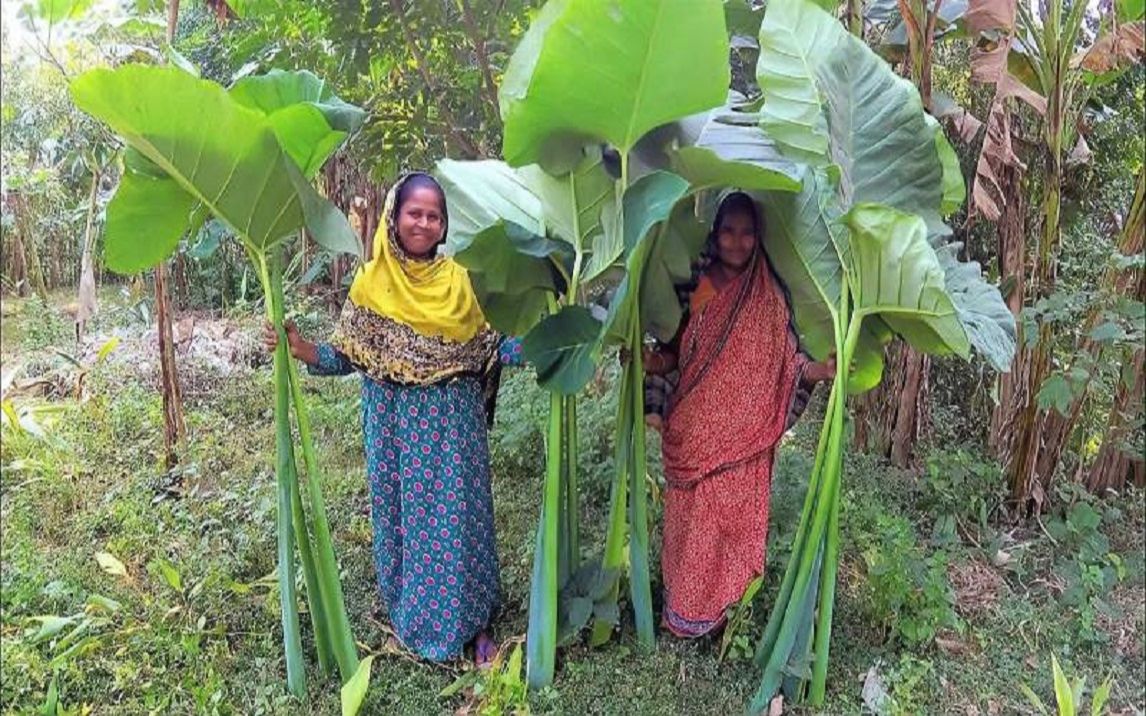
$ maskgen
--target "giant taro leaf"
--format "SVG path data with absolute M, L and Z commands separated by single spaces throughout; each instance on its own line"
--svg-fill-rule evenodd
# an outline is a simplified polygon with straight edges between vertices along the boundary
M 928 242 L 926 225 L 920 217 L 875 204 L 860 204 L 842 218 L 850 231 L 854 312 L 860 316 L 879 316 L 896 333 L 921 352 L 938 355 L 956 354 L 965 358 L 969 355 L 970 344 L 951 298 L 945 290 L 945 272 L 935 251 Z
M 601 325 L 584 306 L 570 305 L 561 308 L 558 312 L 543 319 L 525 336 L 522 346 L 525 359 L 536 368 L 538 381 L 543 388 L 573 396 L 592 378 L 596 364 L 596 354 L 600 344 Z
M 781 154 L 774 140 L 759 127 L 760 114 L 737 112 L 727 107 L 708 112 L 694 144 L 680 147 L 670 153 L 672 170 L 689 180 L 695 188 L 732 186 L 745 190 L 776 190 L 799 191 L 801 168 Z
M 790 158 L 817 166 L 833 163 L 839 167 L 839 199 L 844 211 L 858 203 L 875 202 L 923 216 L 932 232 L 944 232 L 939 213 L 943 196 L 943 172 L 935 139 L 937 126 L 927 120 L 917 90 L 832 17 L 807 0 L 775 0 L 770 3 L 760 33 L 762 52 L 756 71 L 764 99 L 761 125 Z
M 894 74 L 886 63 L 860 41 L 849 36 L 817 70 L 817 83 L 826 96 L 831 157 L 841 170 L 839 192 L 842 207 L 849 208 L 858 203 L 877 203 L 922 216 L 930 228 L 941 226 L 939 214 L 943 196 L 943 170 L 935 138 L 939 128 L 924 112 L 917 90 L 910 82 Z
M 449 201 L 449 221 L 447 247 L 450 252 L 456 252 L 469 243 L 477 234 L 501 220 L 517 225 L 534 234 L 544 234 L 541 201 L 516 170 L 503 162 L 494 160 L 468 161 L 441 159 L 435 169 L 435 175 L 445 191 Z
M 1008 372 L 1016 351 L 1016 330 L 1015 319 L 1002 297 L 998 288 L 984 279 L 980 265 L 976 262 L 961 262 L 956 256 L 960 244 L 953 243 L 937 248 L 936 253 L 945 272 L 945 288 L 953 303 L 972 346 L 999 372 Z
M 828 153 L 827 125 L 821 95 L 812 80 L 815 67 L 842 42 L 846 33 L 837 20 L 804 0 L 773 0 L 769 6 L 760 30 L 761 53 L 757 65 L 757 80 L 765 99 L 762 111 L 762 126 L 788 156 L 794 160 L 816 165 L 825 164 Z
M 509 335 L 524 335 L 536 324 L 546 310 L 550 299 L 566 288 L 556 277 L 552 262 L 569 263 L 568 248 L 562 243 L 538 236 L 515 224 L 499 221 L 479 232 L 455 253 L 455 259 L 466 268 L 485 315 L 493 327 Z
M 616 227 L 615 183 L 605 168 L 599 147 L 589 146 L 581 148 L 581 160 L 571 171 L 561 175 L 548 174 L 535 164 L 514 169 L 500 160 L 462 161 L 446 159 L 439 161 L 436 173 L 450 200 L 450 231 L 447 243 L 450 253 L 461 252 L 476 235 L 499 221 L 516 224 L 534 234 L 551 236 L 568 245 L 570 257 L 581 251 L 585 256 L 583 280 L 589 280 L 608 268 L 623 251 L 623 242 L 620 229 Z
M 359 252 L 359 243 L 344 216 L 328 201 L 320 197 L 279 143 L 265 115 L 237 104 L 218 84 L 195 78 L 176 68 L 129 65 L 113 70 L 97 69 L 80 76 L 70 85 L 73 98 L 79 108 L 108 124 L 125 141 L 177 183 L 189 195 L 223 221 L 256 250 L 266 250 L 305 224 L 318 243 L 334 251 Z M 146 252 L 151 237 L 132 230 L 108 241 L 124 241 L 124 253 Z
M 764 246 L 773 267 L 787 287 L 796 328 L 802 348 L 816 360 L 825 360 L 835 349 L 835 331 L 843 274 L 841 254 L 843 229 L 835 222 L 837 214 L 828 179 L 823 172 L 808 170 L 800 193 L 770 192 L 763 195 L 765 221 Z
M 675 174 L 658 171 L 643 177 L 628 188 L 623 196 L 625 257 L 626 271 L 611 300 L 602 338 L 626 343 L 632 334 L 634 320 L 638 320 L 638 299 L 646 263 L 656 239 L 652 229 L 668 218 L 674 207 L 689 189 L 688 182 Z
M 539 200 L 546 227 L 576 248 L 587 250 L 593 237 L 603 231 L 601 216 L 605 211 L 615 211 L 615 184 L 605 167 L 600 147 L 595 145 L 584 146 L 582 160 L 569 172 L 563 175 L 551 175 L 535 164 L 517 169 L 518 174 Z
M 319 110 L 331 128 L 351 135 L 360 129 L 366 117 L 366 112 L 357 106 L 347 103 L 336 96 L 326 82 L 309 71 L 286 71 L 274 69 L 263 75 L 245 77 L 237 81 L 229 90 L 229 94 L 239 103 L 268 115 L 289 106 L 305 103 Z
M 105 250 L 105 261 L 108 268 L 118 273 L 129 274 L 146 270 L 168 257 L 174 252 L 187 229 L 195 203 L 195 198 L 186 192 L 173 180 L 165 176 L 155 176 L 126 167 L 115 195 L 107 207 Z
M 697 208 L 699 195 L 693 195 L 678 201 L 664 227 L 650 247 L 640 282 L 640 307 L 642 328 L 664 343 L 670 342 L 677 332 L 683 313 L 676 287 L 691 279 L 692 262 L 699 254 L 705 242 L 709 226 L 702 216 L 709 215 L 706 211 L 698 216 Z
M 501 115 L 504 121 L 503 155 L 514 167 L 538 162 L 558 174 L 568 170 L 577 160 L 577 153 L 586 139 L 606 141 L 626 153 L 642 135 L 658 126 L 723 103 L 729 82 L 728 45 L 721 4 L 688 0 L 645 0 L 625 3 L 594 0 L 551 0 L 538 13 L 508 64 L 500 92 Z
M 265 75 L 244 77 L 237 82 L 227 91 L 236 102 L 266 115 L 279 142 L 307 177 L 313 177 L 330 156 L 342 143 L 347 135 L 360 129 L 366 117 L 365 111 L 338 98 L 323 80 L 308 71 L 291 71 L 273 70 Z

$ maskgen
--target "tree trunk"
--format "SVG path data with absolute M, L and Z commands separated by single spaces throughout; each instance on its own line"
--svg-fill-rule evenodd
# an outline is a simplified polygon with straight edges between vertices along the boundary
M 92 256 L 95 241 L 94 222 L 98 199 L 98 190 L 101 178 L 101 170 L 97 167 L 93 172 L 81 260 L 81 273 L 79 281 L 77 300 L 77 310 L 75 318 L 77 343 L 83 338 L 87 322 L 97 312 L 96 288 Z
M 323 168 L 321 175 L 321 187 L 325 196 L 350 218 L 352 227 L 356 228 L 364 249 L 363 254 L 367 261 L 372 258 L 374 235 L 379 225 L 385 196 L 383 188 L 372 181 L 368 173 L 350 159 L 348 154 L 339 151 Z M 336 304 L 342 303 L 342 280 L 347 271 L 353 267 L 352 259 L 336 255 L 331 263 L 332 298 Z
M 172 330 L 172 318 L 169 300 L 165 262 L 160 262 L 154 269 L 154 283 L 164 419 L 165 464 L 169 470 L 178 463 L 178 450 L 185 433 L 181 395 L 176 366 Z M 178 14 L 179 0 L 170 0 L 168 7 L 167 30 L 166 36 L 169 44 L 173 41 Z
M 47 288 L 42 265 L 36 243 L 36 238 L 30 226 L 31 222 L 31 215 L 26 196 L 18 195 L 16 201 L 16 205 L 18 209 L 15 231 L 20 238 L 20 244 L 23 250 L 23 267 L 28 287 L 47 302 Z
M 168 298 L 166 270 L 165 264 L 161 262 L 155 268 L 154 278 L 158 337 L 160 358 L 164 420 L 165 464 L 169 470 L 178 463 L 178 450 L 185 434 L 181 393 L 175 361 L 171 314 Z
M 930 359 L 905 344 L 896 343 L 884 349 L 885 373 L 880 385 L 854 402 L 855 424 L 855 445 L 861 449 L 875 452 L 902 468 L 908 467 L 913 460 L 915 446 L 931 422 L 928 399 Z M 916 0 L 898 0 L 900 13 L 905 22 L 909 45 L 906 67 L 921 96 L 924 107 L 929 109 L 931 101 L 931 55 L 935 21 L 923 3 Z M 862 12 L 858 4 L 849 2 L 848 9 L 852 33 L 862 37 L 863 17 L 851 14 Z
M 855 428 L 855 443 L 858 448 L 876 453 L 902 468 L 910 466 L 914 457 L 914 447 L 930 425 L 930 414 L 928 402 L 930 358 L 897 341 L 885 350 L 886 367 L 883 382 L 876 388 L 854 400 Z
M 30 293 L 30 287 L 28 279 L 26 252 L 23 243 L 22 228 L 17 221 L 7 234 L 10 245 L 9 251 L 11 255 L 5 266 L 5 274 L 9 279 L 17 297 L 27 297 Z M 10 209 L 18 216 L 18 205 L 13 195 L 9 202 Z
M 1128 388 L 1126 380 L 1120 380 L 1116 391 L 1105 434 L 1097 457 L 1087 473 L 1086 484 L 1091 493 L 1101 494 L 1108 489 L 1120 489 L 1128 483 L 1146 487 L 1146 463 L 1141 452 L 1130 452 L 1134 449 L 1130 444 L 1134 433 L 1142 431 L 1142 410 L 1144 394 L 1144 349 L 1137 349 L 1130 365 L 1126 367 L 1134 384 Z
M 1037 471 L 1038 457 L 1045 445 L 1043 431 L 1045 412 L 1038 409 L 1036 395 L 1050 373 L 1053 335 L 1051 323 L 1044 321 L 1039 324 L 1037 337 L 1024 365 L 1025 403 L 1015 427 L 1015 442 L 1008 471 L 1012 499 L 1022 514 L 1040 512 L 1050 488 L 1050 479 L 1042 480 Z M 1049 297 L 1054 290 L 1056 275 L 1056 256 L 1060 239 L 1061 221 L 1062 156 L 1061 145 L 1062 99 L 1060 86 L 1056 97 L 1053 92 L 1048 105 L 1047 119 L 1048 155 L 1046 164 L 1045 193 L 1043 205 L 1043 223 L 1033 275 L 1032 300 L 1037 301 Z
M 1036 478 L 1045 484 L 1050 482 L 1061 459 L 1063 449 L 1073 430 L 1085 402 L 1091 382 L 1088 378 L 1065 415 L 1055 411 L 1048 412 L 1044 418 L 1042 430 L 1044 447 L 1039 456 L 1036 466 Z M 1140 171 L 1135 195 L 1117 245 L 1117 251 L 1121 256 L 1132 257 L 1142 253 L 1146 228 L 1144 205 L 1146 201 L 1146 175 Z M 1146 291 L 1141 270 L 1130 268 L 1121 271 L 1112 267 L 1106 271 L 1100 283 L 1100 292 L 1106 296 L 1119 296 L 1134 295 L 1139 301 L 1146 300 Z M 1091 333 L 1100 323 L 1103 317 L 1105 301 L 1093 306 L 1082 328 L 1075 355 L 1088 355 L 1095 363 L 1101 359 L 1104 345 L 1090 338 Z M 1117 393 L 1114 406 L 1117 411 Z M 1111 420 L 1115 418 L 1112 411 Z
M 1026 196 L 1022 186 L 1022 169 L 1006 162 L 1001 169 L 1001 184 L 1007 196 L 997 224 L 999 274 L 1005 300 L 1012 314 L 1018 319 L 1025 301 L 1026 279 Z M 1023 368 L 1021 349 L 1009 372 L 1000 375 L 998 381 L 998 401 L 993 411 L 987 440 L 989 451 L 1002 462 L 1009 463 L 1012 446 L 1012 427 L 1024 403 L 1021 376 Z M 1019 329 L 1019 346 L 1023 344 L 1020 324 Z
M 848 29 L 850 33 L 863 40 L 864 21 L 863 16 L 863 0 L 847 0 L 846 7 Z

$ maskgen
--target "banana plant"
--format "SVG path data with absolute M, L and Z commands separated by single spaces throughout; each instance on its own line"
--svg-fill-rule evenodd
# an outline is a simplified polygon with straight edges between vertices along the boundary
M 345 217 L 310 185 L 315 172 L 364 119 L 363 111 L 338 99 L 320 79 L 308 72 L 276 72 L 242 79 L 228 90 L 178 68 L 126 65 L 115 70 L 97 69 L 77 77 L 70 88 L 77 107 L 108 125 L 126 144 L 123 176 L 107 211 L 105 260 L 110 269 L 126 274 L 142 270 L 172 254 L 184 233 L 194 234 L 210 215 L 224 223 L 244 247 L 262 284 L 267 316 L 281 336 L 274 357 L 278 571 L 288 690 L 301 698 L 306 691 L 295 579 L 295 548 L 300 558 L 319 663 L 329 673 L 336 664 L 343 684 L 353 676 L 360 664 L 347 615 L 321 489 L 321 477 L 299 375 L 288 354 L 283 329 L 282 255 L 286 242 L 303 227 L 328 250 L 359 254 L 358 242 Z M 308 504 L 302 501 L 290 416 L 293 407 L 304 461 Z
M 998 370 L 1007 370 L 1015 352 L 1015 325 L 997 289 L 983 281 L 978 264 L 958 262 L 942 218 L 960 204 L 965 193 L 946 138 L 924 111 L 918 92 L 833 18 L 807 0 L 775 0 L 769 4 L 760 32 L 761 54 L 756 72 L 764 97 L 761 125 L 785 155 L 807 166 L 802 190 L 798 195 L 769 193 L 762 196 L 770 222 L 764 245 L 775 268 L 791 290 L 794 318 L 804 348 L 817 360 L 836 354 L 837 370 L 789 563 L 755 658 L 764 673 L 748 711 L 761 714 L 782 685 L 791 697 L 823 703 L 839 550 L 839 518 L 847 395 L 870 389 L 881 381 L 883 345 L 898 336 L 923 353 L 968 357 L 973 346 Z

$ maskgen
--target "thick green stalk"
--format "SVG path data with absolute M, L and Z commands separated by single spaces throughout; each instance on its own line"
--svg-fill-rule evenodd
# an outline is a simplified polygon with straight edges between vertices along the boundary
M 825 693 L 827 669 L 839 556 L 839 518 L 841 495 L 840 483 L 843 472 L 843 452 L 841 443 L 831 457 L 833 463 L 831 468 L 835 474 L 835 489 L 828 499 L 831 511 L 822 566 L 820 599 L 816 625 L 814 653 L 815 657 L 809 701 L 815 706 L 822 705 Z M 845 384 L 863 318 L 853 315 L 843 349 L 837 360 L 835 383 Z M 842 441 L 845 432 L 846 404 L 841 400 L 833 412 L 832 419 L 837 438 Z
M 817 503 L 808 540 L 802 552 L 791 557 L 799 560 L 799 568 L 791 597 L 784 609 L 783 621 L 774 647 L 771 651 L 765 667 L 761 684 L 753 699 L 750 709 L 750 713 L 760 713 L 766 708 L 771 698 L 776 692 L 783 677 L 783 669 L 793 648 L 802 618 L 801 606 L 811 584 L 816 555 L 824 538 L 831 510 L 821 498 Z M 826 470 L 820 496 L 830 496 L 836 488 L 835 482 L 838 477 L 833 470 Z M 834 447 L 840 444 L 839 438 L 834 435 L 829 445 Z
M 611 585 L 606 597 L 608 603 L 616 604 L 619 594 L 619 575 L 624 563 L 624 552 L 626 528 L 628 476 L 631 447 L 631 412 L 632 408 L 630 372 L 626 366 L 621 375 L 614 443 L 614 461 L 615 471 L 612 485 L 608 527 L 602 564 L 602 570 L 613 570 L 617 576 Z M 609 641 L 615 624 L 595 617 L 590 642 L 591 646 L 599 646 Z
M 291 505 L 295 539 L 302 565 L 311 622 L 320 666 L 325 674 L 331 673 L 334 663 L 327 612 L 322 596 L 313 550 L 307 529 L 305 515 L 298 485 L 297 470 L 294 470 L 291 482 Z M 295 461 L 292 444 L 291 449 L 291 463 Z
M 306 469 L 312 528 L 315 542 L 318 583 L 326 613 L 332 649 L 339 668 L 341 682 L 345 684 L 356 672 L 358 665 L 357 648 L 351 631 L 333 548 L 333 544 L 321 489 L 321 473 L 318 466 L 311 428 L 303 394 L 301 380 L 293 361 L 288 363 L 290 382 L 293 402 Z
M 633 321 L 633 335 L 630 340 L 631 359 L 628 367 L 631 372 L 632 389 L 629 396 L 632 401 L 631 429 L 633 437 L 631 454 L 632 464 L 629 471 L 630 513 L 630 570 L 629 583 L 639 644 L 642 648 L 650 651 L 655 648 L 655 627 L 653 619 L 650 578 L 646 488 L 647 465 L 645 428 L 641 330 L 639 318 Z
M 580 566 L 579 491 L 577 470 L 578 442 L 576 395 L 565 396 L 565 478 L 567 533 L 568 552 L 570 559 L 570 572 L 575 573 Z
M 277 513 L 277 550 L 280 599 L 288 690 L 302 699 L 306 692 L 294 568 L 291 497 L 291 482 L 296 479 L 289 414 L 289 385 L 286 367 L 289 363 L 285 338 L 282 331 L 283 307 L 273 301 L 267 264 L 264 258 L 258 266 L 266 295 L 267 317 L 280 333 L 280 339 L 274 353 L 273 364 L 275 391 Z
M 783 619 L 785 608 L 791 598 L 799 563 L 797 557 L 803 551 L 816 500 L 829 439 L 832 431 L 831 421 L 827 417 L 832 415 L 842 390 L 840 382 L 834 381 L 828 398 L 824 421 L 819 438 L 813 469 L 810 475 L 798 526 L 794 535 L 789 558 L 778 594 L 764 632 L 758 644 L 754 659 L 757 668 L 763 668 L 774 647 Z
M 290 398 L 289 371 L 284 368 L 281 372 L 286 392 L 282 413 L 287 432 L 286 450 L 289 451 L 291 503 L 292 520 L 295 539 L 303 569 L 310 618 L 320 665 L 325 673 L 330 673 L 333 663 L 333 657 L 327 611 L 322 592 L 298 485 L 297 467 L 292 436 L 290 432 L 289 403 Z M 282 285 L 281 258 L 277 253 L 267 257 L 269 285 L 264 287 L 266 301 L 280 318 L 285 315 L 285 299 Z M 286 346 L 281 320 L 275 324 L 280 336 L 280 346 Z
M 554 673 L 557 625 L 557 591 L 558 515 L 560 510 L 563 404 L 561 393 L 550 392 L 550 408 L 547 438 L 547 456 L 543 503 L 539 521 L 535 550 L 529 609 L 529 620 L 526 649 L 527 655 L 527 682 L 530 689 L 538 689 L 552 683 Z
M 561 411 L 560 451 L 561 457 L 558 501 L 560 506 L 558 513 L 557 542 L 557 583 L 558 593 L 565 587 L 572 573 L 572 556 L 570 552 L 570 515 L 568 509 L 569 498 L 568 463 L 566 457 L 568 453 L 567 410 L 567 396 L 562 395 Z
M 770 650 L 760 685 L 749 706 L 749 712 L 755 714 L 763 712 L 780 685 L 784 675 L 783 670 L 793 649 L 804 615 L 803 604 L 810 588 L 820 547 L 824 540 L 832 510 L 831 501 L 839 483 L 838 456 L 841 452 L 843 443 L 842 426 L 834 419 L 844 408 L 841 387 L 831 420 L 827 420 L 829 433 L 827 448 L 822 464 L 823 478 L 817 488 L 817 498 L 813 511 L 809 534 L 799 552 L 793 552 L 791 559 L 799 561 L 791 598 L 785 603 L 778 602 L 775 609 L 784 609 L 784 615 L 774 644 Z M 842 286 L 840 311 L 836 322 L 836 341 L 837 365 L 849 366 L 850 357 L 845 351 L 840 320 L 849 315 L 848 283 L 844 282 Z

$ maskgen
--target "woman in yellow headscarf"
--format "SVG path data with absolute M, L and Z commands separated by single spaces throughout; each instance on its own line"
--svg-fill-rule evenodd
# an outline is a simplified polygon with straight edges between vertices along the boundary
M 449 227 L 445 196 L 439 184 L 427 174 L 413 173 L 400 179 L 388 194 L 371 261 L 358 270 L 331 342 L 314 344 L 302 338 L 292 324 L 286 326 L 291 353 L 318 375 L 363 374 L 362 410 L 373 528 L 373 550 L 381 599 L 396 635 L 406 647 L 435 662 L 456 658 L 472 638 L 478 663 L 490 660 L 496 648 L 485 632 L 501 598 L 496 550 L 482 381 L 498 364 L 520 364 L 520 341 L 500 337 L 485 321 L 464 267 L 436 253 Z M 277 341 L 272 330 L 265 339 L 270 347 Z

